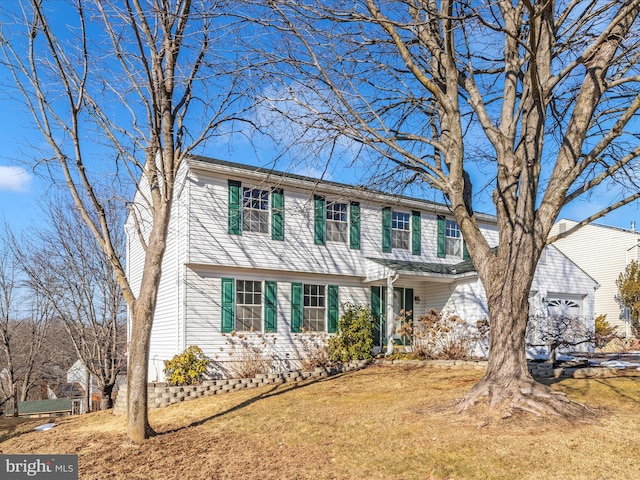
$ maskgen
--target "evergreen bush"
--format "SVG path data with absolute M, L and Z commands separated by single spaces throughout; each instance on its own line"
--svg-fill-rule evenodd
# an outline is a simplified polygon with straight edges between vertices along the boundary
M 345 312 L 339 319 L 337 332 L 335 336 L 331 337 L 328 342 L 329 356 L 330 360 L 334 362 L 347 362 L 353 360 L 364 360 L 372 358 L 374 320 L 369 307 L 347 303 L 344 304 Z
M 183 352 L 175 356 L 170 360 L 164 362 L 165 367 L 163 371 L 166 379 L 168 383 L 179 386 L 200 384 L 204 378 L 211 361 L 205 356 L 199 347 L 195 346 L 190 346 Z

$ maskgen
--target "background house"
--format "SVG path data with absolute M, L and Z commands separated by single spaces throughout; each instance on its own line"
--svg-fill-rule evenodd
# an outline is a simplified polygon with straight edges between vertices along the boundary
M 554 242 L 555 246 L 600 284 L 600 288 L 595 292 L 595 315 L 605 314 L 607 322 L 617 327 L 617 333 L 628 337 L 631 333 L 628 327 L 624 309 L 615 298 L 618 292 L 616 281 L 620 274 L 624 272 L 627 264 L 633 260 L 640 261 L 640 232 L 636 231 L 634 225 L 629 229 L 596 224 L 589 224 L 579 229 L 566 237 Z M 562 218 L 553 227 L 550 233 L 551 236 L 567 231 L 578 222 Z
M 302 354 L 308 337 L 334 333 L 344 302 L 370 305 L 379 322 L 375 343 L 382 349 L 398 338 L 396 316 L 403 310 L 419 315 L 431 308 L 453 312 L 469 322 L 487 317 L 486 301 L 483 289 L 468 255 L 459 229 L 446 205 L 374 191 L 352 186 L 201 157 L 191 157 L 179 171 L 151 339 L 149 380 L 163 380 L 163 362 L 191 345 L 197 345 L 220 366 L 241 356 L 240 345 L 251 341 L 286 364 Z M 573 314 L 592 320 L 594 292 L 597 283 L 554 248 L 549 248 L 537 272 L 530 301 L 544 311 L 551 305 L 575 305 Z M 126 223 L 128 273 L 134 292 L 140 287 L 144 256 L 138 233 L 146 234 L 150 230 L 141 195 L 149 188 L 143 184 L 135 202 L 141 220 L 137 223 L 130 217 Z M 491 245 L 497 245 L 498 236 L 494 216 L 477 213 L 478 224 Z

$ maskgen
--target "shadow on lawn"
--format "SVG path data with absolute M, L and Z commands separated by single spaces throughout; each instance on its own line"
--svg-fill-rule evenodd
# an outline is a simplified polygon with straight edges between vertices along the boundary
M 622 401 L 631 402 L 640 405 L 640 397 L 631 395 L 631 390 L 623 389 L 611 383 L 610 380 L 615 379 L 626 379 L 638 385 L 632 392 L 638 392 L 640 385 L 640 377 L 612 377 L 610 378 L 598 378 L 584 379 L 589 381 L 583 386 L 578 385 L 576 386 L 563 385 L 563 387 L 567 393 L 574 392 L 587 396 L 589 392 L 592 382 L 607 388 L 615 395 L 619 397 Z
M 287 383 L 275 385 L 267 391 L 244 401 L 228 409 L 205 418 L 193 422 L 187 425 L 166 431 L 156 432 L 155 436 L 161 436 L 178 432 L 190 428 L 199 426 L 228 414 L 232 413 L 247 407 L 261 400 L 291 392 L 295 390 L 309 386 L 318 383 L 332 381 L 337 379 L 354 373 L 354 371 L 335 374 L 329 377 L 298 382 L 294 384 L 287 384 Z

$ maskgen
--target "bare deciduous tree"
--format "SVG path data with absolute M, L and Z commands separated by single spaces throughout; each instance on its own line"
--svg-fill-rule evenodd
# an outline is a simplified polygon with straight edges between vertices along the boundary
M 13 409 L 13 416 L 18 416 L 18 406 L 16 368 L 14 364 L 14 356 L 12 350 L 13 343 L 12 339 L 13 333 L 13 326 L 17 320 L 16 298 L 15 298 L 17 270 L 15 263 L 7 251 L 0 250 L 0 341 L 2 349 L 2 355 L 4 367 L 0 373 L 2 376 L 0 384 L 1 384 L 4 396 Z
M 18 402 L 27 400 L 31 392 L 38 387 L 44 387 L 50 382 L 57 381 L 67 365 L 63 355 L 68 351 L 68 347 L 60 333 L 51 305 L 45 297 L 30 289 L 23 284 L 18 262 L 14 251 L 7 248 L 0 251 L 0 366 L 0 391 L 14 416 L 19 415 Z
M 221 125 L 234 120 L 242 109 L 239 103 L 245 98 L 239 88 L 244 75 L 238 63 L 243 60 L 226 50 L 235 41 L 231 19 L 223 15 L 222 3 L 199 0 L 77 0 L 55 6 L 56 12 L 49 11 L 47 1 L 23 0 L 16 15 L 4 22 L 0 41 L 6 65 L 48 147 L 42 159 L 68 187 L 76 207 L 110 262 L 129 308 L 131 323 L 127 374 L 128 438 L 139 443 L 153 433 L 147 414 L 147 386 L 149 342 L 178 171 L 186 156 L 220 130 Z M 126 180 L 137 187 L 131 217 L 138 227 L 145 252 L 143 276 L 139 283 L 131 284 L 114 244 L 114 226 L 110 224 L 96 185 Z
M 125 372 L 126 316 L 124 300 L 108 259 L 104 256 L 88 228 L 70 202 L 51 200 L 48 208 L 50 228 L 46 229 L 32 230 L 19 242 L 13 242 L 23 271 L 27 274 L 30 288 L 47 299 L 64 326 L 76 354 L 89 374 L 95 378 L 101 393 L 101 408 L 112 408 L 112 394 L 118 375 Z M 108 202 L 106 206 L 105 214 L 110 225 L 123 225 L 123 208 L 115 202 Z M 119 258 L 123 258 L 124 242 L 122 229 L 113 228 L 114 249 Z
M 594 2 L 564 1 L 512 1 L 474 2 L 415 0 L 337 2 L 276 0 L 256 3 L 254 16 L 273 33 L 267 36 L 269 57 L 280 65 L 271 78 L 279 84 L 266 93 L 273 111 L 301 125 L 302 141 L 322 141 L 334 147 L 348 140 L 361 148 L 360 155 L 379 186 L 384 178 L 399 184 L 422 184 L 442 193 L 459 225 L 487 295 L 491 331 L 489 361 L 486 374 L 460 403 L 463 411 L 486 397 L 490 403 L 542 414 L 580 413 L 580 407 L 533 380 L 526 367 L 525 336 L 529 309 L 527 300 L 537 262 L 558 214 L 565 205 L 599 191 L 619 192 L 610 206 L 580 221 L 577 228 L 640 196 L 633 171 L 640 153 L 638 111 L 640 104 L 638 0 Z M 494 202 L 499 232 L 499 247 L 494 250 L 481 233 L 474 211 L 478 201 Z M 490 197 L 472 190 L 472 177 L 494 186 Z
M 574 350 L 595 345 L 596 340 L 595 331 L 589 327 L 587 320 L 585 318 L 562 315 L 537 315 L 530 318 L 528 323 L 526 335 L 527 343 L 528 347 L 543 347 L 548 350 L 549 356 L 549 362 L 555 365 L 557 362 L 558 349 L 561 348 Z

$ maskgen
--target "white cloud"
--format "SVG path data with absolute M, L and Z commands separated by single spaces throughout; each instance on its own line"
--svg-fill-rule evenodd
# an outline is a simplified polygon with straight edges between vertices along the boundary
M 24 169 L 20 167 L 10 166 L 0 166 L 0 191 L 4 190 L 16 192 L 24 192 L 28 191 L 33 177 Z

